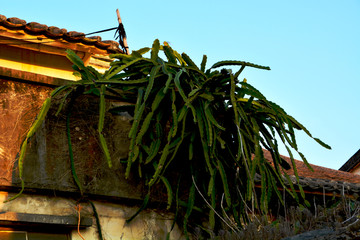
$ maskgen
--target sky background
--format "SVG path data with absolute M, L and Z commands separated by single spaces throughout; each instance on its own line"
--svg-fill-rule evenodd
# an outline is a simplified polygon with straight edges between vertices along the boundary
M 246 68 L 240 77 L 247 78 L 248 82 L 260 90 L 268 99 L 278 104 L 305 126 L 311 133 L 331 146 L 332 150 L 325 149 L 301 132 L 297 134 L 299 148 L 310 163 L 334 169 L 340 168 L 360 147 L 360 106 L 360 0 L 332 1 L 334 0 L 272 1 L 198 0 L 168 1 L 150 0 L 138 1 L 84 1 L 80 0 L 44 1 L 16 1 L 5 1 L 1 3 L 0 14 L 10 17 L 17 17 L 30 22 L 36 22 L 73 31 L 88 33 L 117 26 L 116 10 L 118 7 L 127 34 L 130 51 L 151 45 L 157 37 L 161 42 L 166 41 L 177 51 L 186 53 L 199 65 L 204 53 L 208 56 L 208 67 L 219 60 L 241 60 L 272 67 L 270 71 Z M 105 40 L 113 40 L 114 31 L 106 33 L 97 34 Z M 282 154 L 287 155 L 286 150 L 282 149 Z

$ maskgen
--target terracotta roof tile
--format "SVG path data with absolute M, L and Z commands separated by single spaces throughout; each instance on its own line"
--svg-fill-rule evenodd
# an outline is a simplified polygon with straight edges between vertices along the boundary
M 304 162 L 294 159 L 295 163 L 298 173 L 299 177 L 299 181 L 304 190 L 309 189 L 309 191 L 314 192 L 322 193 L 323 192 L 336 194 L 341 195 L 350 195 L 354 197 L 359 197 L 360 191 L 360 175 L 355 174 L 331 169 L 324 167 L 319 166 L 312 164 L 310 164 L 314 171 L 312 171 L 308 168 Z M 286 171 L 290 176 L 291 181 L 296 185 L 296 180 L 293 169 L 291 169 Z M 272 162 L 272 158 L 270 153 L 264 149 L 264 157 L 268 160 Z M 285 160 L 291 165 L 291 158 L 284 156 L 280 156 Z
M 44 35 L 50 38 L 55 39 L 62 37 L 67 31 L 66 29 L 61 29 L 57 27 L 53 26 L 49 26 L 51 27 L 48 27 L 47 31 L 45 31 Z
M 105 40 L 103 41 L 99 41 L 95 43 L 97 44 L 101 43 L 102 44 L 108 44 L 110 45 L 106 47 L 109 49 L 118 49 L 119 47 L 119 43 L 115 41 L 109 40 Z
M 11 17 L 13 18 L 8 18 L 7 20 L 2 22 L 4 25 L 11 29 L 24 29 L 22 28 L 26 25 L 26 21 L 15 17 Z
M 0 23 L 4 21 L 6 21 L 7 18 L 5 17 L 7 16 L 1 15 L 0 16 Z
M 71 31 L 70 32 L 66 32 L 63 36 L 64 39 L 70 42 L 81 42 L 81 41 L 85 36 L 85 34 L 81 32 Z
M 99 36 L 92 36 L 90 37 L 84 37 L 82 40 L 83 43 L 92 45 L 96 43 L 97 42 L 101 42 L 102 40 L 103 39 Z
M 360 175 L 350 173 L 319 166 L 312 164 L 310 164 L 314 171 L 312 171 L 306 166 L 304 162 L 295 159 L 295 162 L 296 166 L 299 176 L 312 178 L 317 179 L 333 180 L 351 183 L 360 183 Z M 264 151 L 264 157 L 270 161 L 272 161 L 271 155 L 268 151 Z M 289 157 L 283 156 L 281 157 L 288 162 L 291 166 L 291 160 Z M 291 169 L 286 172 L 290 175 L 293 175 L 294 173 L 293 169 Z
M 69 42 L 76 43 L 82 43 L 87 45 L 91 45 L 101 49 L 105 50 L 109 53 L 122 53 L 122 51 L 119 47 L 119 43 L 112 40 L 104 41 L 98 36 L 86 37 L 84 33 L 73 31 L 69 31 L 69 32 L 65 29 L 52 26 L 49 27 L 46 25 L 35 22 L 28 23 L 24 20 L 14 17 L 10 18 L 6 18 L 4 15 L 0 15 L 0 25 L 8 29 L 13 30 L 21 30 L 25 31 L 28 35 L 43 35 L 51 39 L 59 39 L 61 38 Z
M 48 26 L 43 24 L 40 24 L 36 22 L 30 22 L 25 25 L 25 31 L 30 34 L 44 34 L 48 28 Z

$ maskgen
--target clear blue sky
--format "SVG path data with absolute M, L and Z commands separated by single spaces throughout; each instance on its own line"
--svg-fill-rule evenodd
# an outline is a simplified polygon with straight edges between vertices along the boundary
M 6 1 L 1 3 L 0 14 L 10 17 L 17 17 L 30 22 L 34 21 L 51 26 L 65 28 L 69 31 L 77 31 L 86 33 L 118 26 L 115 10 L 119 9 L 128 37 L 129 49 L 137 49 L 151 45 L 155 37 L 162 41 L 167 41 L 179 52 L 185 52 L 192 57 L 195 62 L 200 63 L 203 53 L 208 56 L 209 66 L 219 60 L 242 60 L 272 67 L 270 71 L 245 69 L 243 75 L 269 99 L 279 104 L 291 115 L 305 125 L 312 134 L 332 146 L 333 150 L 326 150 L 303 134 L 298 134 L 298 145 L 310 163 L 331 168 L 337 169 L 351 157 L 360 147 L 360 93 L 360 0 L 335 1 L 331 0 L 275 1 L 241 1 L 229 0 L 215 1 L 211 0 L 203 1 L 196 0 L 170 1 L 147 0 L 141 1 L 82 1 L 78 0 L 48 1 L 28 1 Z M 105 40 L 113 40 L 113 33 L 99 34 Z

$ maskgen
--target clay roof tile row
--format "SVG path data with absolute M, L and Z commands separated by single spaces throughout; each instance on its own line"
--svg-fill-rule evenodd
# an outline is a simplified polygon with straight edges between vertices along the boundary
M 298 160 L 294 160 L 297 170 L 299 177 L 299 182 L 301 186 L 305 189 L 309 189 L 312 191 L 321 191 L 337 193 L 342 195 L 345 193 L 355 196 L 360 196 L 360 175 L 342 171 L 327 168 L 311 164 L 310 165 L 314 171 L 309 169 L 304 162 Z M 286 171 L 290 176 L 290 178 L 293 184 L 296 184 L 296 178 L 292 169 Z M 268 161 L 272 162 L 272 158 L 270 152 L 264 150 L 264 156 Z M 291 165 L 291 158 L 284 156 L 280 156 L 285 160 Z
M 34 22 L 30 22 L 28 23 L 24 20 L 15 17 L 9 18 L 3 15 L 0 15 L 0 25 L 8 29 L 13 30 L 24 30 L 27 34 L 36 36 L 43 35 L 51 39 L 59 39 L 61 38 L 69 42 L 76 43 L 82 43 L 88 45 L 94 46 L 100 49 L 107 50 L 108 53 L 121 53 L 122 51 L 119 47 L 119 43 L 115 41 L 111 40 L 103 41 L 100 36 L 95 36 L 87 37 L 84 33 L 80 32 L 72 31 L 67 31 L 66 29 L 53 26 L 48 27 L 47 25 Z
M 298 172 L 298 175 L 303 177 L 317 179 L 329 180 L 346 182 L 359 184 L 360 182 L 360 175 L 355 174 L 347 172 L 331 169 L 311 164 L 310 165 L 313 169 L 315 171 L 311 171 L 306 165 L 303 161 L 300 161 L 295 159 L 294 161 Z M 265 150 L 264 151 L 264 156 L 268 161 L 272 161 L 271 153 Z M 291 160 L 290 158 L 285 156 L 280 156 L 285 160 L 291 165 Z M 291 169 L 286 171 L 289 175 L 293 175 L 294 171 Z

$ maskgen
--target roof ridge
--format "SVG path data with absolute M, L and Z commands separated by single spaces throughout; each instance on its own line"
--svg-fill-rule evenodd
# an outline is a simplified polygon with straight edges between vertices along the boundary
M 310 165 L 314 170 L 315 171 L 312 171 L 308 168 L 304 162 L 296 159 L 294 159 L 297 170 L 299 176 L 309 178 L 326 180 L 342 182 L 353 183 L 357 184 L 360 183 L 360 175 L 333 169 L 320 166 L 309 163 Z M 264 149 L 264 156 L 268 161 L 272 161 L 272 158 L 270 152 Z M 285 160 L 292 166 L 291 159 L 290 157 L 285 156 L 281 155 L 281 157 Z M 290 174 L 294 174 L 293 168 L 290 169 L 285 171 L 290 175 Z
M 28 22 L 28 24 L 25 20 L 15 17 L 8 18 L 5 16 L 0 14 L 0 25 L 10 30 L 22 30 L 28 34 L 36 36 L 43 35 L 51 39 L 63 39 L 66 41 L 73 43 L 81 43 L 86 45 L 90 45 L 100 49 L 105 50 L 109 53 L 124 53 L 119 47 L 119 42 L 112 40 L 102 40 L 100 36 L 95 36 L 87 37 L 85 33 L 74 31 L 67 31 L 67 29 L 61 28 L 54 26 L 47 27 L 47 25 L 36 22 Z

